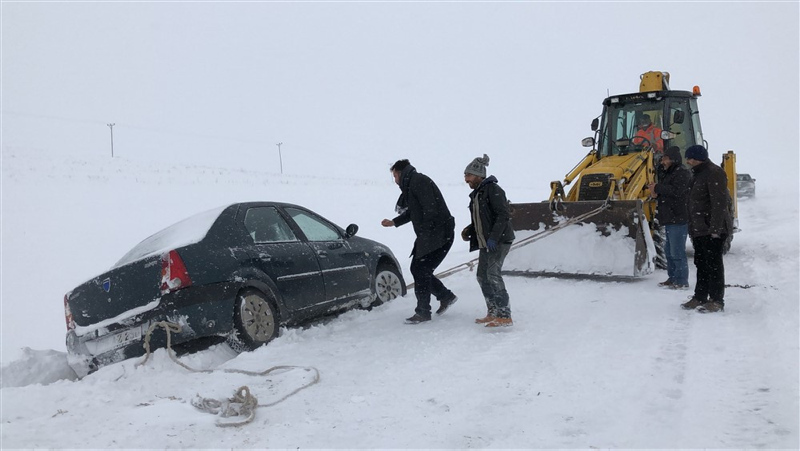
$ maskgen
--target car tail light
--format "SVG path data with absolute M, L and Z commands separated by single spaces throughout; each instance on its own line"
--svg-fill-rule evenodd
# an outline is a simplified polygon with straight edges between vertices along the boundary
M 172 250 L 162 255 L 161 280 L 161 294 L 166 294 L 172 292 L 191 286 L 192 282 L 184 263 L 177 251 Z
M 66 325 L 68 331 L 74 330 L 76 326 L 71 311 L 68 300 L 68 293 L 64 297 L 64 308 Z

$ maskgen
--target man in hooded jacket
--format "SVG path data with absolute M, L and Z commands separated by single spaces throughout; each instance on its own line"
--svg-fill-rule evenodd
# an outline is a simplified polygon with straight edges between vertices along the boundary
M 414 281 L 414 287 L 417 303 L 414 315 L 405 321 L 411 325 L 431 320 L 431 304 L 430 299 L 432 293 L 440 302 L 440 306 L 436 313 L 441 315 L 453 304 L 457 301 L 456 295 L 446 287 L 433 273 L 447 255 L 454 241 L 455 222 L 438 187 L 431 178 L 416 171 L 407 158 L 396 162 L 390 169 L 396 182 L 402 191 L 396 206 L 398 216 L 391 220 L 385 219 L 380 223 L 385 227 L 398 227 L 411 221 L 416 235 L 416 239 L 411 253 L 412 261 L 410 268 Z
M 659 224 L 664 227 L 666 234 L 665 249 L 668 277 L 666 281 L 659 283 L 659 286 L 677 289 L 686 289 L 689 285 L 688 279 L 689 275 L 686 248 L 689 215 L 688 210 L 688 197 L 691 174 L 683 165 L 679 147 L 671 146 L 665 153 L 660 163 L 664 170 L 660 173 L 660 179 L 658 183 L 649 184 L 650 196 L 657 199 L 657 217 Z
M 507 199 L 504 191 L 498 184 L 496 177 L 492 176 L 487 177 L 488 156 L 484 153 L 483 158 L 475 158 L 466 168 L 464 173 L 465 181 L 473 190 L 470 194 L 469 212 L 473 222 L 461 232 L 462 239 L 470 242 L 470 251 L 479 250 L 477 278 L 487 306 L 487 315 L 483 318 L 476 319 L 475 322 L 489 327 L 508 326 L 512 325 L 509 297 L 501 273 L 503 264 L 515 236 L 510 217 Z

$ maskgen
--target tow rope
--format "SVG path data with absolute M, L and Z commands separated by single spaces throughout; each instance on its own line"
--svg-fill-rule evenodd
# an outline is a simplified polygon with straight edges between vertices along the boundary
M 253 376 L 266 376 L 276 371 L 283 370 L 301 369 L 313 372 L 313 377 L 311 381 L 277 400 L 266 404 L 259 404 L 257 398 L 253 396 L 248 386 L 241 386 L 235 392 L 232 398 L 221 400 L 200 397 L 199 393 L 190 403 L 199 410 L 226 418 L 238 416 L 245 416 L 243 421 L 216 421 L 216 427 L 237 427 L 245 425 L 253 421 L 257 407 L 271 407 L 287 399 L 297 393 L 319 382 L 320 378 L 319 370 L 313 367 L 305 367 L 285 365 L 275 366 L 264 371 L 259 372 L 235 369 L 200 370 L 192 368 L 178 360 L 171 346 L 171 332 L 179 333 L 182 327 L 178 324 L 166 321 L 160 321 L 150 325 L 146 333 L 143 346 L 146 351 L 145 356 L 133 366 L 138 367 L 147 362 L 151 354 L 150 343 L 151 336 L 156 327 L 162 327 L 167 333 L 167 352 L 172 361 L 191 372 L 200 373 L 209 373 L 218 372 L 242 374 Z

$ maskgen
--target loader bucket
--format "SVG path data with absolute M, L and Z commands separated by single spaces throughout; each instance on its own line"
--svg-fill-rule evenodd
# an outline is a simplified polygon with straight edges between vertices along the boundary
M 562 203 L 558 212 L 552 211 L 549 202 L 511 204 L 512 223 L 517 236 L 504 266 L 504 272 L 513 275 L 530 275 L 589 278 L 629 278 L 640 277 L 651 273 L 654 267 L 653 258 L 656 254 L 648 223 L 644 214 L 641 200 L 625 201 L 578 201 Z

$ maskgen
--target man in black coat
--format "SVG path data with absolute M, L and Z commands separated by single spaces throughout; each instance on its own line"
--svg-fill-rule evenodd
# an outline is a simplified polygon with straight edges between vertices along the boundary
M 416 239 L 411 253 L 412 261 L 410 268 L 414 281 L 414 287 L 417 303 L 414 315 L 405 321 L 411 325 L 431 320 L 431 304 L 430 299 L 432 293 L 440 302 L 440 306 L 436 313 L 441 314 L 457 301 L 455 294 L 444 286 L 442 282 L 432 274 L 449 252 L 454 240 L 455 221 L 450 212 L 440 191 L 432 179 L 425 175 L 417 172 L 407 159 L 396 161 L 390 169 L 396 182 L 402 191 L 397 203 L 396 210 L 399 215 L 392 220 L 384 219 L 381 223 L 384 227 L 399 226 L 411 222 L 416 235 Z
M 659 286 L 675 289 L 688 289 L 689 285 L 688 279 L 689 275 L 688 264 L 686 253 L 686 242 L 688 231 L 688 197 L 691 174 L 683 165 L 679 147 L 672 146 L 668 149 L 662 157 L 660 163 L 663 169 L 658 183 L 649 184 L 650 196 L 657 199 L 657 217 L 659 225 L 664 227 L 666 233 L 665 249 L 668 277 L 666 281 L 659 283 Z
M 696 309 L 703 313 L 724 311 L 724 290 L 725 286 L 723 258 L 723 248 L 728 235 L 733 232 L 732 217 L 730 210 L 731 201 L 727 186 L 727 177 L 723 169 L 709 161 L 707 151 L 703 146 L 693 145 L 687 149 L 685 156 L 688 164 L 692 167 L 693 177 L 690 184 L 689 203 L 689 232 L 695 251 L 694 261 L 697 269 L 697 279 L 694 296 L 681 306 L 685 309 Z
M 507 199 L 504 191 L 498 184 L 497 179 L 493 176 L 486 177 L 486 167 L 489 163 L 489 158 L 485 153 L 482 158 L 475 158 L 466 168 L 464 174 L 465 181 L 473 190 L 470 195 L 469 209 L 472 222 L 461 233 L 463 239 L 470 242 L 470 251 L 479 250 L 477 273 L 477 279 L 487 306 L 487 316 L 474 321 L 479 324 L 483 324 L 487 327 L 509 326 L 513 324 L 511 317 L 509 298 L 501 273 L 503 264 L 515 236 L 510 217 Z

